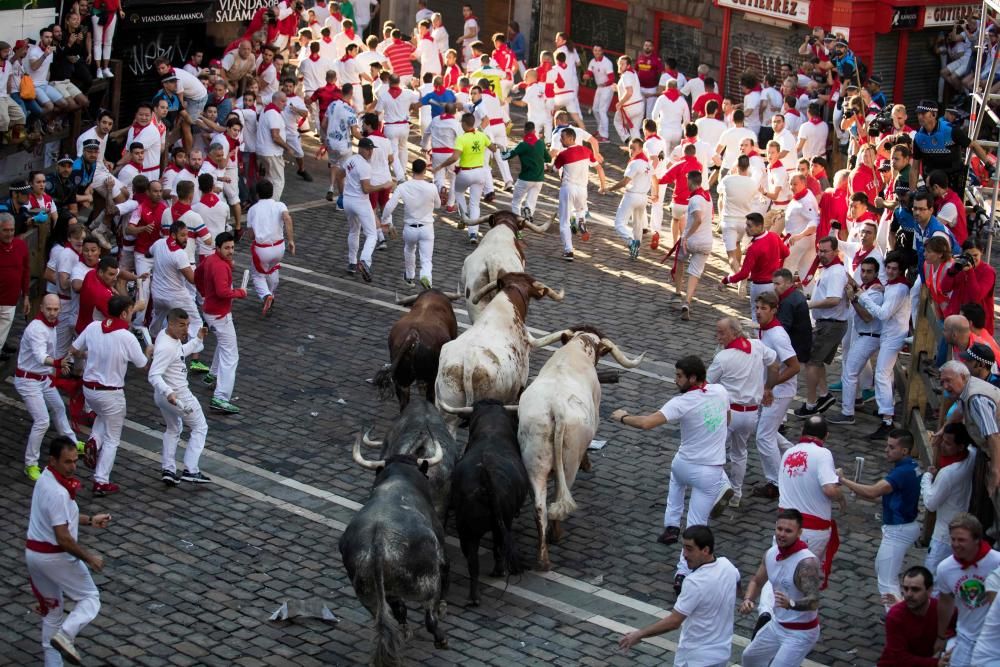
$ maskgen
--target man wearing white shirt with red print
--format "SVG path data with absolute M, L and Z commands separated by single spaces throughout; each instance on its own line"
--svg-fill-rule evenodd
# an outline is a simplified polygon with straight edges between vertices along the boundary
M 346 161 L 344 168 L 346 172 L 343 197 L 345 213 L 348 223 L 348 275 L 359 271 L 366 282 L 371 282 L 372 276 L 371 269 L 373 254 L 377 241 L 376 221 L 369 195 L 373 192 L 394 188 L 395 183 L 391 179 L 382 183 L 372 183 L 372 169 L 370 163 L 375 146 L 370 138 L 364 137 L 358 143 L 358 152 Z M 360 235 L 363 230 L 365 237 L 364 244 L 359 253 Z
M 740 505 L 747 461 L 747 446 L 751 435 L 755 432 L 760 407 L 773 401 L 773 389 L 778 376 L 778 364 L 776 352 L 760 340 L 750 340 L 744 335 L 739 321 L 733 317 L 725 317 L 716 322 L 716 340 L 723 347 L 715 356 L 707 371 L 706 379 L 709 383 L 722 385 L 727 391 L 731 401 L 729 407 L 731 413 L 727 439 L 729 465 L 728 476 L 734 492 L 728 506 L 736 508 Z
M 400 77 L 394 74 L 389 77 L 389 87 L 379 95 L 375 110 L 382 115 L 385 136 L 393 143 L 396 149 L 395 155 L 394 174 L 397 181 L 405 181 L 405 166 L 408 162 L 408 153 L 409 119 L 410 113 L 419 110 L 420 102 L 418 94 L 414 90 L 400 88 Z
M 110 520 L 109 514 L 81 515 L 75 499 L 82 483 L 75 477 L 78 455 L 74 440 L 60 437 L 52 440 L 47 449 L 48 464 L 33 489 L 25 552 L 25 558 L 30 582 L 42 620 L 41 642 L 46 666 L 61 666 L 64 658 L 74 664 L 81 664 L 81 657 L 74 643 L 77 636 L 97 615 L 100 609 L 100 594 L 87 567 L 100 572 L 103 568 L 103 558 L 98 554 L 83 548 L 78 542 L 78 529 L 80 524 L 106 528 Z M 72 612 L 66 617 L 64 601 L 67 597 L 75 602 Z
M 187 250 L 188 228 L 183 220 L 175 220 L 170 227 L 168 236 L 153 243 L 150 249 L 153 265 L 151 292 L 154 308 L 150 330 L 156 334 L 165 326 L 167 313 L 174 308 L 180 308 L 188 312 L 191 317 L 189 334 L 195 337 L 199 328 L 203 325 L 190 286 L 194 281 L 194 269 Z
M 584 74 L 584 79 L 591 79 L 596 87 L 594 99 L 592 106 L 592 112 L 598 124 L 598 141 L 607 141 L 609 136 L 609 127 L 608 112 L 615 89 L 615 69 L 610 59 L 605 56 L 603 46 L 596 43 L 592 48 L 594 57 L 590 61 Z
M 288 251 L 294 256 L 296 248 L 294 238 L 293 222 L 285 204 L 275 199 L 269 182 L 263 180 L 257 184 L 256 193 L 259 200 L 248 210 L 247 227 L 250 232 L 251 246 L 251 279 L 258 296 L 262 301 L 262 316 L 268 316 L 275 299 L 275 294 L 279 281 L 280 263 L 285 254 L 286 238 Z
M 420 282 L 425 289 L 430 289 L 432 285 L 432 260 L 434 239 L 433 220 L 434 209 L 440 205 L 440 197 L 434 184 L 425 179 L 426 162 L 418 158 L 412 164 L 413 178 L 397 185 L 383 210 L 382 217 L 383 226 L 387 227 L 392 224 L 392 213 L 400 202 L 405 206 L 403 228 L 404 279 L 410 286 L 414 283 L 416 267 L 416 254 L 419 247 L 420 259 Z
M 145 368 L 147 360 L 135 336 L 129 329 L 133 305 L 127 297 L 116 295 L 109 300 L 107 318 L 89 323 L 71 346 L 69 354 L 79 359 L 86 352 L 86 362 L 83 378 L 85 400 L 96 415 L 90 438 L 86 444 L 85 461 L 95 469 L 92 491 L 97 497 L 119 492 L 119 486 L 109 481 L 126 416 L 126 401 L 123 389 L 127 367 L 130 362 L 138 368 Z
M 43 297 L 38 314 L 25 328 L 20 340 L 14 386 L 22 398 L 33 421 L 25 452 L 25 473 L 31 482 L 37 481 L 41 474 L 39 463 L 42 442 L 50 424 L 50 414 L 59 434 L 77 442 L 76 437 L 69 423 L 61 396 L 52 383 L 54 372 L 59 366 L 61 360 L 55 357 L 56 328 L 60 309 L 60 300 L 57 294 L 48 294 Z
M 486 168 L 490 169 L 490 157 L 497 162 L 505 189 L 511 189 L 513 185 L 513 179 L 507 161 L 503 160 L 501 154 L 507 147 L 507 136 L 503 118 L 503 111 L 487 80 L 483 78 L 471 90 L 471 98 L 476 107 L 474 114 L 478 125 L 496 147 L 492 150 L 487 152 Z
M 211 479 L 199 471 L 198 464 L 206 440 L 208 428 L 199 400 L 190 392 L 185 359 L 188 355 L 200 352 L 204 347 L 203 340 L 208 329 L 201 327 L 195 337 L 186 336 L 189 328 L 188 315 L 184 310 L 176 308 L 168 312 L 167 325 L 156 338 L 147 379 L 154 389 L 154 401 L 159 408 L 164 419 L 165 429 L 162 440 L 161 479 L 165 484 L 175 486 L 181 481 L 193 483 L 209 483 Z M 182 430 L 185 425 L 190 429 L 184 456 L 184 473 L 177 474 L 175 457 Z
M 610 419 L 632 427 L 648 430 L 666 423 L 678 423 L 681 433 L 680 446 L 671 464 L 663 531 L 657 541 L 669 545 L 678 541 L 686 491 L 690 486 L 691 494 L 687 517 L 687 526 L 708 525 L 710 518 L 721 514 L 726 501 L 732 496 L 732 490 L 724 469 L 726 459 L 725 442 L 730 413 L 728 392 L 720 385 L 706 383 L 706 367 L 698 356 L 690 355 L 678 360 L 675 365 L 675 379 L 680 395 L 671 399 L 658 411 L 642 416 L 631 416 L 623 408 L 612 412 Z M 674 580 L 674 592 L 681 593 L 683 580 L 692 571 L 682 550 Z
M 560 132 L 560 139 L 563 150 L 556 155 L 552 165 L 554 170 L 561 170 L 561 181 L 558 212 L 560 227 L 560 234 L 563 245 L 563 260 L 573 261 L 573 249 L 572 236 L 579 228 L 582 233 L 589 236 L 586 227 L 586 220 L 588 212 L 587 189 L 590 165 L 598 163 L 589 148 L 576 145 L 576 132 L 574 128 L 567 127 Z M 607 191 L 602 171 L 600 193 Z
M 134 122 L 128 129 L 125 140 L 125 146 L 131 146 L 136 143 L 140 144 L 144 149 L 142 165 L 142 173 L 151 180 L 159 180 L 162 151 L 162 140 L 158 128 L 152 122 L 153 114 L 152 105 L 142 102 L 137 105 Z M 122 158 L 121 164 L 128 160 L 128 153 Z M 99 161 L 104 159 L 103 152 L 99 157 Z

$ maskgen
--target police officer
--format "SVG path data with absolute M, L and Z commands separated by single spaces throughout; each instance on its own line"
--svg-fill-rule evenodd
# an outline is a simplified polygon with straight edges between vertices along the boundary
M 964 130 L 938 118 L 938 102 L 931 100 L 921 100 L 917 107 L 917 116 L 920 127 L 914 136 L 913 161 L 909 174 L 910 188 L 916 190 L 918 173 L 927 174 L 936 169 L 944 171 L 948 176 L 950 189 L 964 199 L 966 172 L 964 161 L 964 149 L 971 147 L 991 175 L 994 171 L 986 152 L 978 142 L 971 140 Z

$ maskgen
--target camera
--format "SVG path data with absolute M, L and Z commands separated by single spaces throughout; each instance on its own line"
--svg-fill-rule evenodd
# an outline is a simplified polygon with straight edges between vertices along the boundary
M 953 275 L 965 269 L 966 267 L 973 266 L 975 262 L 974 258 L 967 252 L 964 252 L 954 258 L 953 266 L 948 271 L 949 275 Z
M 854 116 L 856 112 L 852 109 L 845 109 L 843 112 L 843 117 L 846 118 L 850 118 Z
M 868 135 L 878 135 L 894 130 L 891 108 L 888 107 L 881 109 L 875 118 L 868 125 Z

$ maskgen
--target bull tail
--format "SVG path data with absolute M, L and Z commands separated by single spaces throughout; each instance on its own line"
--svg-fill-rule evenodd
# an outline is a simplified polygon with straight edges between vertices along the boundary
M 552 440 L 554 465 L 556 481 L 554 502 L 548 507 L 548 517 L 554 521 L 564 520 L 577 508 L 567 483 L 564 465 L 564 451 L 565 425 L 561 419 L 557 418 L 554 420 L 554 431 Z
M 501 536 L 501 544 L 497 546 L 504 563 L 504 568 L 508 574 L 521 571 L 517 549 L 504 520 L 504 514 L 499 502 L 497 488 L 490 470 L 490 457 L 485 457 L 481 469 L 481 483 L 489 496 L 492 523 L 495 533 Z
M 404 341 L 397 349 L 391 360 L 389 365 L 385 366 L 372 378 L 380 400 L 386 400 L 392 397 L 396 387 L 396 375 L 399 365 L 403 362 L 412 363 L 413 350 L 420 342 L 420 332 L 414 329 L 410 331 Z
M 384 567 L 382 551 L 379 545 L 380 539 L 373 540 L 374 552 L 372 560 L 373 564 L 375 583 L 375 645 L 371 661 L 371 667 L 394 667 L 400 664 L 400 658 L 403 648 L 403 638 L 401 630 L 393 617 L 386 598 L 384 583 Z

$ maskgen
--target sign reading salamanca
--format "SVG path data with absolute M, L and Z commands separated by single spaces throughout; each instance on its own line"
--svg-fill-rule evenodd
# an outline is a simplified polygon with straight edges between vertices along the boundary
M 215 21 L 220 23 L 225 22 L 247 22 L 252 18 L 255 12 L 263 6 L 270 4 L 267 0 L 219 0 L 215 15 Z
M 808 24 L 810 0 L 717 0 L 718 6 L 729 8 L 801 24 Z

